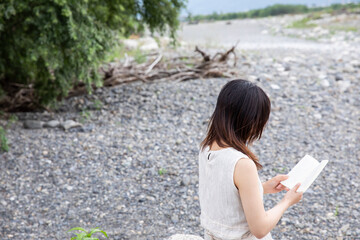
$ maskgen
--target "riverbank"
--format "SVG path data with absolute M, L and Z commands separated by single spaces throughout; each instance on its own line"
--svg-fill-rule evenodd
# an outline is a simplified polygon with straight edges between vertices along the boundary
M 0 239 L 65 239 L 71 236 L 65 232 L 73 227 L 80 226 L 86 228 L 99 227 L 107 232 L 111 239 L 164 239 L 176 233 L 202 235 L 199 218 L 197 153 L 220 89 L 229 79 L 220 78 L 216 79 L 199 79 L 182 82 L 163 82 L 153 84 L 134 82 L 109 88 L 99 88 L 91 95 L 83 95 L 68 99 L 54 112 L 15 113 L 18 120 L 7 130 L 10 152 L 0 154 Z M 318 48 L 306 47 L 309 41 L 301 40 L 304 47 L 285 47 L 280 44 L 276 47 L 266 47 L 267 41 L 262 44 L 259 36 L 259 47 L 238 48 L 238 77 L 253 81 L 263 88 L 272 101 L 272 111 L 269 122 L 261 140 L 252 147 L 264 167 L 259 173 L 262 180 L 287 172 L 307 153 L 320 160 L 328 159 L 329 163 L 319 177 L 305 194 L 301 203 L 288 210 L 272 233 L 274 239 L 337 239 L 356 239 L 360 234 L 358 226 L 360 203 L 359 181 L 360 153 L 360 74 L 359 49 L 352 42 L 340 47 L 326 43 L 318 43 L 334 47 Z M 67 129 L 59 128 L 24 129 L 23 124 L 26 120 L 57 121 L 73 120 L 82 126 Z M 282 198 L 282 194 L 264 197 L 267 210 Z M 188 42 L 182 53 L 186 54 L 193 50 Z

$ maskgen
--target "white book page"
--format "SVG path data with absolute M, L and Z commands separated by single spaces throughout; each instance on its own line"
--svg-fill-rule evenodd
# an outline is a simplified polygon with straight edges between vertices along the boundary
M 328 160 L 323 160 L 313 171 L 306 179 L 301 185 L 297 191 L 301 192 L 305 192 L 315 180 L 319 175 L 328 162 Z
M 287 175 L 290 177 L 286 180 L 281 182 L 281 184 L 291 189 L 292 188 L 298 183 L 299 183 L 303 184 L 304 182 L 313 171 L 319 166 L 319 162 L 315 159 L 309 155 L 305 155 L 295 166 Z

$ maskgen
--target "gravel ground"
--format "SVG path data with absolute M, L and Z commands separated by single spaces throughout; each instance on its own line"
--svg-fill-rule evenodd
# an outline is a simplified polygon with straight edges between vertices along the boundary
M 7 132 L 10 143 L 10 152 L 0 154 L 0 239 L 69 239 L 68 229 L 78 226 L 87 228 L 98 227 L 104 230 L 114 239 L 163 239 L 175 233 L 193 234 L 202 236 L 203 232 L 199 225 L 198 178 L 197 156 L 200 142 L 204 136 L 208 119 L 212 112 L 220 89 L 230 79 L 206 79 L 178 83 L 166 82 L 154 84 L 133 83 L 105 89 L 99 89 L 91 96 L 74 97 L 66 101 L 57 113 L 16 113 L 19 119 Z M 287 173 L 304 154 L 310 154 L 319 160 L 330 159 L 329 163 L 300 203 L 288 210 L 272 233 L 274 239 L 360 239 L 359 219 L 360 213 L 359 171 L 360 167 L 360 75 L 359 48 L 348 48 L 340 50 L 280 50 L 243 51 L 239 63 L 242 77 L 258 83 L 270 96 L 272 103 L 272 114 L 262 139 L 253 146 L 264 167 L 259 174 L 263 180 L 281 173 Z M 45 128 L 34 130 L 23 129 L 22 123 L 25 119 L 40 120 L 74 120 L 83 123 L 83 127 L 65 130 Z M 265 204 L 268 209 L 281 199 L 282 194 L 265 196 Z

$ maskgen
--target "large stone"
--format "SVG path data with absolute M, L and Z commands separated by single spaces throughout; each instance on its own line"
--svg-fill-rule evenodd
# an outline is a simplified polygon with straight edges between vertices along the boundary
M 25 122 L 23 124 L 24 128 L 29 129 L 41 129 L 43 127 L 44 123 L 44 122 L 36 120 L 25 120 Z
M 56 120 L 52 120 L 47 122 L 44 124 L 44 127 L 53 128 L 59 127 L 60 126 L 60 122 Z
M 139 47 L 139 42 L 135 39 L 126 39 L 122 41 L 122 42 L 126 48 L 131 49 L 135 49 Z
M 65 130 L 67 130 L 71 128 L 80 127 L 83 125 L 79 123 L 72 120 L 68 120 L 66 121 L 61 124 L 61 127 Z
M 200 237 L 195 235 L 183 234 L 177 234 L 173 235 L 169 238 L 167 239 L 170 240 L 204 240 L 204 239 Z
M 145 37 L 140 39 L 140 45 L 139 49 L 142 51 L 145 51 L 158 50 L 159 48 L 158 44 L 154 38 L 149 37 Z

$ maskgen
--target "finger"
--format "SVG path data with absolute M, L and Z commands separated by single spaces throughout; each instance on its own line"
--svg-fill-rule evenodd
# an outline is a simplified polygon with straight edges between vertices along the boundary
M 287 175 L 278 175 L 276 176 L 280 182 L 281 181 L 288 179 L 290 177 Z
M 293 189 L 295 193 L 299 188 L 301 184 L 302 183 L 298 183 L 293 187 L 292 191 Z
M 286 188 L 284 185 L 280 184 L 279 183 L 276 187 L 276 189 L 281 190 L 287 189 Z

